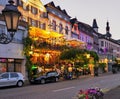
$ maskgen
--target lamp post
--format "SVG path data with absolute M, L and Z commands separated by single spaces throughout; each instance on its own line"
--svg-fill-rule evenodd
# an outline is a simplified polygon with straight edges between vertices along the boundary
M 3 17 L 4 15 L 5 25 L 6 23 L 8 33 L 0 33 L 0 44 L 7 44 L 11 42 L 12 41 L 16 31 L 17 31 L 18 26 L 19 18 L 21 15 L 21 14 L 18 10 L 16 5 L 12 5 L 14 4 L 14 1 L 12 0 L 7 1 L 9 2 L 9 5 L 8 3 L 2 11 Z

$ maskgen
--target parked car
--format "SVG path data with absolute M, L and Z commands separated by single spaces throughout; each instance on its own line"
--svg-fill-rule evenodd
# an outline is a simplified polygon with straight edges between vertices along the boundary
M 20 87 L 22 87 L 24 83 L 25 80 L 23 75 L 21 73 L 17 72 L 4 72 L 6 73 L 1 73 L 0 76 L 0 87 L 11 86 L 15 86 L 13 85 Z
M 44 74 L 45 75 L 40 75 L 36 77 L 32 77 L 32 79 L 30 81 L 31 84 L 38 83 L 44 84 L 48 82 L 55 82 L 59 81 L 60 75 L 55 71 L 50 71 Z

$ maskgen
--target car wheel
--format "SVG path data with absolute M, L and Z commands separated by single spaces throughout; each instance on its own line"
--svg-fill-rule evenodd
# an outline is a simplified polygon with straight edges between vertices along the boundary
M 22 87 L 23 85 L 23 81 L 18 81 L 17 84 L 18 87 Z
M 55 82 L 59 81 L 59 80 L 56 76 L 55 81 Z
M 45 79 L 41 79 L 41 84 L 45 84 Z

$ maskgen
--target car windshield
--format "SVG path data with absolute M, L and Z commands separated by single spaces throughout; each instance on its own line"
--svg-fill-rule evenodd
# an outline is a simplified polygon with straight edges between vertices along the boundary
M 37 77 L 42 76 L 47 74 L 44 72 L 40 72 L 36 75 Z

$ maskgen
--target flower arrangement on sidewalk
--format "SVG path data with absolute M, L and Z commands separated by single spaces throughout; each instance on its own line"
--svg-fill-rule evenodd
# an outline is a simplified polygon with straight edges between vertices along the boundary
M 83 90 L 79 90 L 79 93 L 77 95 L 77 99 L 103 99 L 104 94 L 100 88 L 89 88 L 91 89 Z

